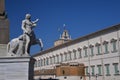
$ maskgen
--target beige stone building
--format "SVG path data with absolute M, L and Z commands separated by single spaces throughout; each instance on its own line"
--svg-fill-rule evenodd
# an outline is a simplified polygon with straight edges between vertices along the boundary
M 59 40 L 56 41 L 54 47 L 50 48 L 39 53 L 34 55 L 33 57 L 36 59 L 34 71 L 35 71 L 35 75 L 34 77 L 36 80 L 40 78 L 53 78 L 61 80 L 120 80 L 120 24 L 118 24 L 96 32 L 92 33 L 76 39 L 72 40 L 71 40 L 67 30 L 64 30 L 62 35 Z M 48 73 L 48 74 L 45 74 L 45 72 Z M 66 64 L 66 66 L 63 65 Z M 71 67 L 75 66 L 74 67 L 74 68 Z M 48 72 L 46 71 L 47 69 L 48 71 Z M 52 74 L 49 74 L 50 72 Z M 69 73 L 72 72 L 71 74 Z M 81 67 L 83 68 L 80 68 Z

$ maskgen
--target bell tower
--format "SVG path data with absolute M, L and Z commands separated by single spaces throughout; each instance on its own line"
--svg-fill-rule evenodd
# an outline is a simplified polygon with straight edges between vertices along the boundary
M 0 44 L 7 44 L 9 41 L 9 21 L 7 17 L 7 15 L 5 11 L 5 0 L 0 0 Z
M 64 28 L 66 27 L 64 23 L 63 25 L 64 29 L 62 33 L 62 35 L 60 35 L 60 38 L 54 42 L 54 46 L 57 46 L 65 43 L 69 41 L 71 41 L 71 36 L 69 34 L 68 30 Z

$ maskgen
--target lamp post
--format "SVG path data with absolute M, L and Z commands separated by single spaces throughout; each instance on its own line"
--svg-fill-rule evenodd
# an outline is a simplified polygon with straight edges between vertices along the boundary
M 89 78 L 89 80 L 90 80 L 90 73 L 87 73 L 87 74 Z
M 98 76 L 98 74 L 94 75 L 96 76 L 96 80 L 97 80 Z
M 82 79 L 82 75 L 80 78 L 80 80 Z
M 118 69 L 117 74 L 119 74 L 119 70 Z

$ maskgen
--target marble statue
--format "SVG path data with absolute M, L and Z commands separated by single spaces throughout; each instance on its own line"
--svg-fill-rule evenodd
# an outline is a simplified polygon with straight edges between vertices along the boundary
M 9 42 L 8 45 L 7 52 L 8 50 L 8 55 L 12 56 L 16 56 L 29 55 L 30 51 L 31 44 L 32 45 L 39 44 L 41 48 L 42 51 L 43 47 L 43 44 L 41 39 L 36 39 L 36 37 L 34 33 L 33 29 L 37 24 L 35 23 L 37 23 L 39 19 L 34 20 L 36 21 L 31 21 L 31 15 L 30 14 L 26 14 L 25 18 L 22 22 L 22 26 L 23 34 L 17 38 L 14 39 Z
M 29 49 L 31 41 L 29 40 L 33 39 L 31 40 L 35 39 L 34 40 L 36 39 L 35 35 L 33 31 L 33 29 L 36 25 L 36 22 L 40 19 L 38 19 L 35 21 L 31 21 L 31 15 L 30 14 L 26 14 L 25 18 L 26 19 L 22 21 L 22 26 L 23 34 L 25 34 L 26 38 L 25 50 L 25 54 L 28 54 L 29 53 Z
M 23 55 L 25 46 L 24 47 L 25 43 L 25 35 L 24 34 L 22 35 L 17 38 L 12 39 L 8 44 L 7 47 L 7 52 L 9 56 L 19 56 L 17 55 L 22 56 Z

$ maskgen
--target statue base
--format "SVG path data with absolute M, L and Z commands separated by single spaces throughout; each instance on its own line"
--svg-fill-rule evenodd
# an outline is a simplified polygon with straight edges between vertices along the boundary
M 4 57 L 0 58 L 0 80 L 33 80 L 33 67 L 34 61 L 31 57 L 27 56 L 29 57 Z
M 7 44 L 0 44 L 0 57 L 8 56 L 7 55 L 7 50 L 6 52 L 7 48 Z

